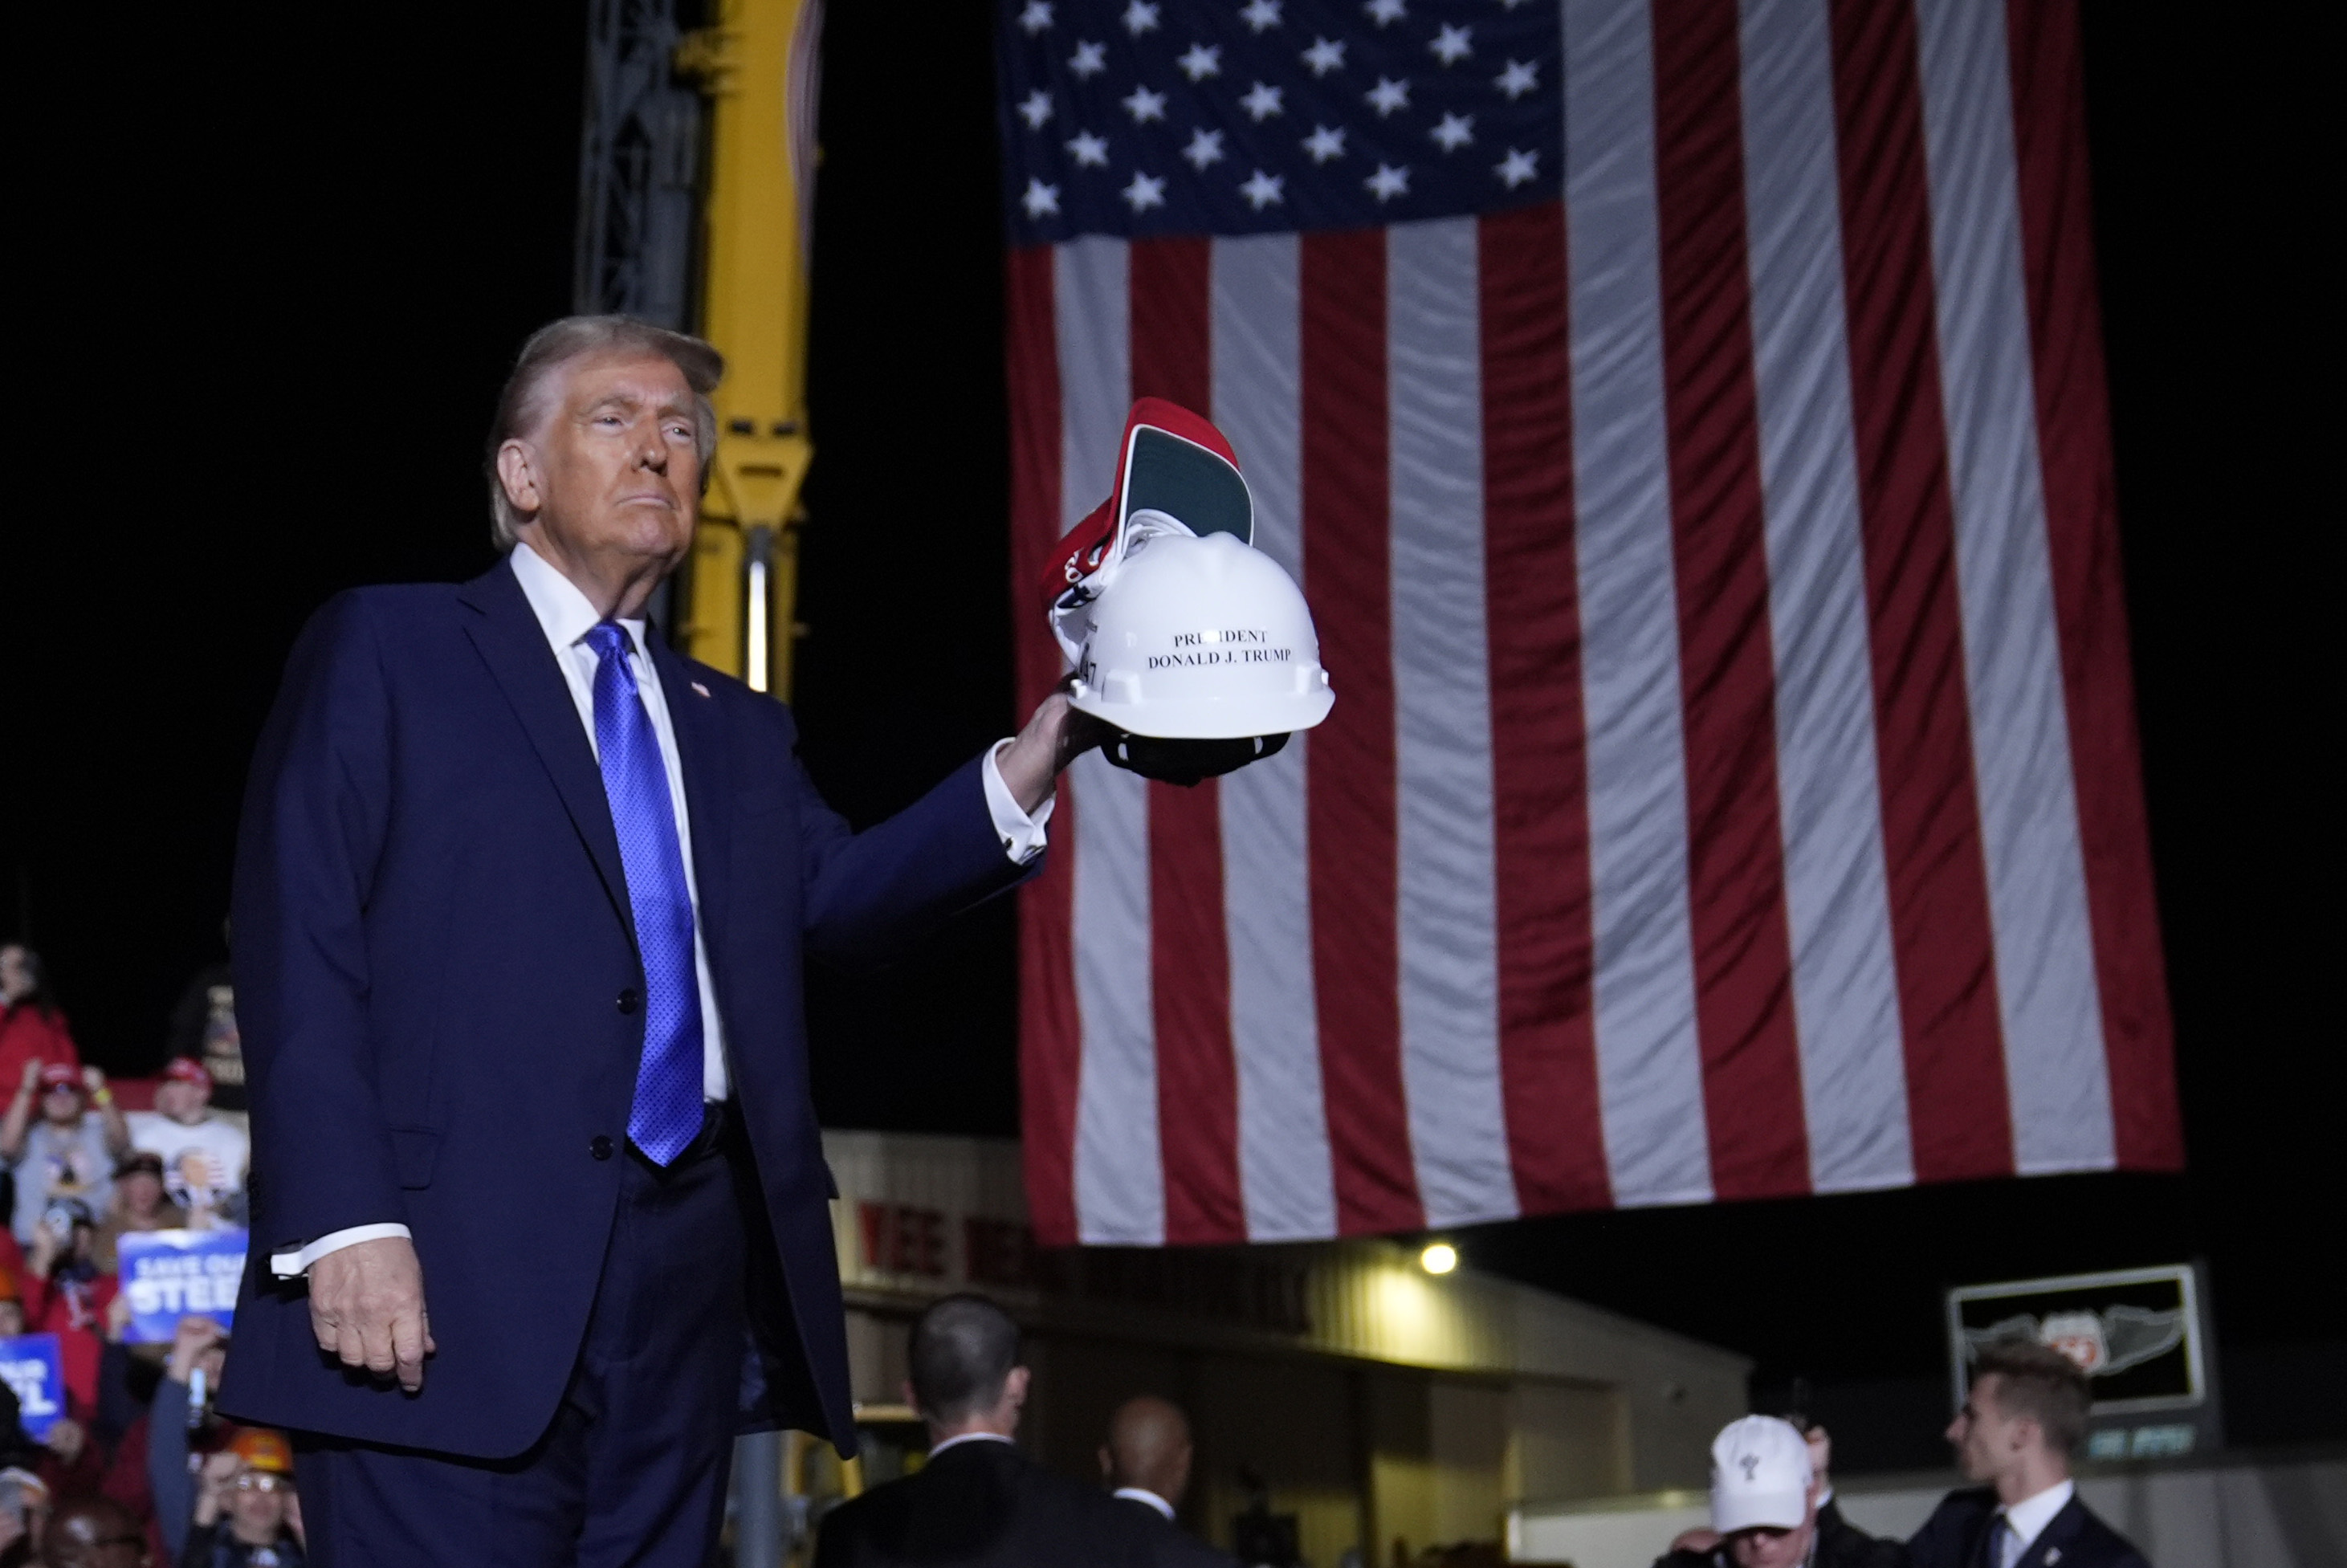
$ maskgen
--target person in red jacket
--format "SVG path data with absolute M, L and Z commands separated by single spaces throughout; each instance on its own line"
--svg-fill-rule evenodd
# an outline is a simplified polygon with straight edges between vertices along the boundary
M 81 1061 L 63 1013 L 55 1004 L 47 989 L 45 968 L 37 955 L 20 943 L 0 946 L 0 1083 L 13 1084 L 22 1076 L 26 1061 L 37 1060 L 48 1064 L 64 1063 L 78 1068 Z

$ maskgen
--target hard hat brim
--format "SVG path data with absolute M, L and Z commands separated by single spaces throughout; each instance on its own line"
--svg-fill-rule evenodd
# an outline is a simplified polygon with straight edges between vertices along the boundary
M 1324 722 L 1334 704 L 1334 692 L 1325 686 L 1305 695 L 1273 698 L 1255 696 L 1163 700 L 1137 703 L 1107 702 L 1098 690 L 1080 684 L 1071 695 L 1071 706 L 1128 733 L 1160 739 L 1230 740 L 1309 729 Z

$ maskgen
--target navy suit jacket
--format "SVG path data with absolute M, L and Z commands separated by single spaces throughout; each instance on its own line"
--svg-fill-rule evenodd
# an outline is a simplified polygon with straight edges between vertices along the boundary
M 2098 1518 L 2074 1494 L 2018 1559 L 2014 1568 L 2149 1568 L 2146 1560 L 2130 1542 Z M 1999 1505 L 1993 1490 L 1984 1487 L 1952 1491 L 1908 1544 L 1913 1568 L 1987 1568 L 1988 1535 Z
M 518 581 L 505 563 L 472 583 L 365 589 L 340 596 L 317 613 L 296 646 L 253 765 L 241 830 L 232 909 L 239 1020 L 251 1083 L 252 1241 L 221 1402 L 237 1418 L 380 1443 L 492 1459 L 522 1453 L 548 1426 L 581 1344 L 615 1211 L 645 1015 L 621 861 L 598 767 L 569 688 Z M 882 961 L 952 914 L 1021 879 L 994 831 L 976 759 L 900 815 L 860 835 L 824 804 L 799 764 L 788 710 L 650 639 L 682 756 L 702 923 L 737 1100 L 755 1162 L 755 1192 L 746 1192 L 752 1345 L 745 1348 L 743 1430 L 786 1424 L 852 1442 L 842 1304 L 804 1032 L 802 957 Z M 379 1221 L 408 1225 L 420 1256 L 436 1352 L 417 1396 L 350 1376 L 315 1346 L 304 1285 L 269 1277 L 271 1250 Z

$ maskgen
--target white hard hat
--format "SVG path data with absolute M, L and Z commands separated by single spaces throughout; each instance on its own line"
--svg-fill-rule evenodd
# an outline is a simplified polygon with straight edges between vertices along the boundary
M 1335 701 L 1302 593 L 1276 562 L 1227 532 L 1199 538 L 1174 518 L 1143 510 L 1128 521 L 1122 557 L 1089 606 L 1071 692 L 1072 706 L 1136 737 L 1221 741 L 1277 736 L 1319 724 Z
M 1799 1528 L 1807 1517 L 1813 1471 L 1807 1441 L 1799 1430 L 1779 1418 L 1754 1414 L 1730 1423 L 1719 1432 L 1712 1448 L 1711 1505 L 1713 1528 L 1723 1535 L 1753 1527 Z

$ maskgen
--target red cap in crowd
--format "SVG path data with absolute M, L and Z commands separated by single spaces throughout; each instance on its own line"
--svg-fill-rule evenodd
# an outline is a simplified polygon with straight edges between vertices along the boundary
M 70 1087 L 79 1091 L 83 1086 L 80 1070 L 69 1063 L 56 1062 L 45 1065 L 40 1075 L 40 1081 L 45 1090 L 59 1087 Z
M 166 1079 L 200 1085 L 208 1089 L 213 1086 L 212 1076 L 202 1063 L 190 1057 L 179 1057 L 173 1059 L 165 1068 L 163 1075 Z

